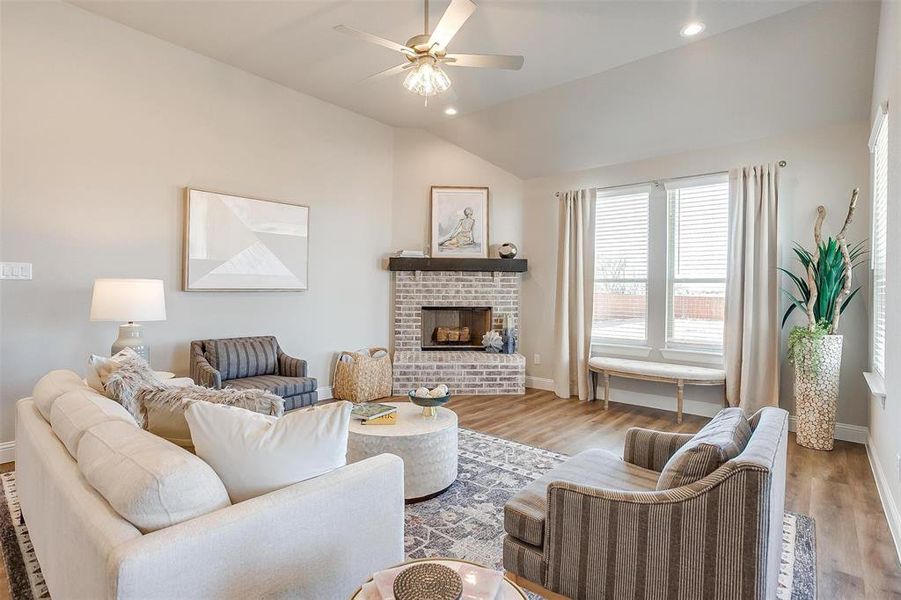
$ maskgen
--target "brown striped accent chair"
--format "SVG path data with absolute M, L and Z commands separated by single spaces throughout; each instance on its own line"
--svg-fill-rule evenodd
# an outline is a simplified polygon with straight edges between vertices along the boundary
M 550 599 L 666 599 L 761 600 L 775 598 L 780 563 L 785 490 L 788 413 L 780 408 L 763 408 L 746 421 L 739 409 L 725 409 L 696 435 L 669 433 L 632 428 L 626 434 L 624 459 L 602 450 L 590 450 L 576 455 L 517 494 L 505 506 L 504 566 L 513 581 Z M 711 464 L 712 471 L 685 485 L 664 487 L 661 472 L 690 460 L 695 473 L 700 462 Z M 710 453 L 710 446 L 725 438 L 732 437 L 719 452 Z
M 307 376 L 307 364 L 305 360 L 292 357 L 283 352 L 274 336 L 196 340 L 191 342 L 190 355 L 191 376 L 197 384 L 216 389 L 227 387 L 242 389 L 263 389 L 284 398 L 286 411 L 314 404 L 318 399 L 317 380 Z

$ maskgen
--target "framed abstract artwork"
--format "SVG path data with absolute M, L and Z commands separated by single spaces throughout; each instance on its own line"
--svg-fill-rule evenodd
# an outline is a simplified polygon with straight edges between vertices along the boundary
M 186 196 L 183 287 L 185 291 L 295 291 L 306 290 L 308 286 L 309 222 L 309 207 L 187 188 Z
M 431 257 L 487 258 L 489 241 L 488 237 L 489 223 L 489 189 L 485 187 L 432 186 L 431 191 Z

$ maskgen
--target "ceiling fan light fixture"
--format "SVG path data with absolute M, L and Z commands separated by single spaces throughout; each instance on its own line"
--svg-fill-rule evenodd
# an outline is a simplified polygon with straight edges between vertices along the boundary
M 413 67 L 404 80 L 403 84 L 406 89 L 411 92 L 427 98 L 441 93 L 450 88 L 451 83 L 450 79 L 434 58 L 430 57 L 425 57 L 418 60 L 417 65 Z

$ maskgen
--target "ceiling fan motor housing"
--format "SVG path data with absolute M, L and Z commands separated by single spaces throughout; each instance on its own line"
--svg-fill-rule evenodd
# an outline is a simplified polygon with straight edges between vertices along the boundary
M 410 48 L 416 51 L 417 55 L 413 56 L 408 54 L 404 56 L 410 61 L 414 62 L 423 55 L 431 55 L 438 59 L 446 57 L 446 49 L 439 46 L 430 47 L 429 42 L 430 38 L 430 34 L 420 34 L 410 38 L 405 45 Z

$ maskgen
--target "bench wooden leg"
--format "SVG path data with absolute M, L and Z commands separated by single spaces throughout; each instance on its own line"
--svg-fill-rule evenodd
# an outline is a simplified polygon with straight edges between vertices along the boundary
M 596 371 L 589 371 L 591 388 L 590 393 L 588 399 L 589 401 L 598 399 L 597 392 L 598 380 L 597 382 L 598 374 Z
M 677 381 L 677 423 L 681 424 L 683 420 L 684 389 L 684 383 L 681 379 Z
M 606 411 L 609 407 L 610 383 L 610 376 L 608 372 L 604 372 L 604 408 Z

